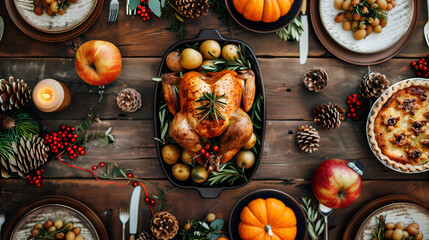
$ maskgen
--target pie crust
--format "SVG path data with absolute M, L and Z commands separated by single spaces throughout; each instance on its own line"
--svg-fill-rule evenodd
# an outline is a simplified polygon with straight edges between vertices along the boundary
M 390 88 L 380 98 L 375 104 L 368 120 L 368 131 L 369 141 L 374 152 L 380 160 L 397 170 L 413 172 L 421 172 L 429 169 L 429 144 L 427 144 L 429 137 L 429 81 L 412 79 L 406 80 L 394 85 Z

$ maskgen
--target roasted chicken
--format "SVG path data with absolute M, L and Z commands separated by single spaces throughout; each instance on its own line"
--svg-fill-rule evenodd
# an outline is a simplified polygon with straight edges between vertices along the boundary
M 208 167 L 209 173 L 214 170 L 219 171 L 219 165 L 232 159 L 242 146 L 250 139 L 253 132 L 252 121 L 246 112 L 250 110 L 252 106 L 255 94 L 255 76 L 252 70 L 241 71 L 239 75 L 237 72 L 230 70 L 225 70 L 220 72 L 203 74 L 198 72 L 192 71 L 185 74 L 181 77 L 176 77 L 173 73 L 163 74 L 162 81 L 164 95 L 167 105 L 171 113 L 175 116 L 170 125 L 169 132 L 170 136 L 194 158 L 201 164 Z M 199 153 L 208 141 L 208 139 L 216 137 L 219 139 L 219 150 L 215 152 L 207 159 Z

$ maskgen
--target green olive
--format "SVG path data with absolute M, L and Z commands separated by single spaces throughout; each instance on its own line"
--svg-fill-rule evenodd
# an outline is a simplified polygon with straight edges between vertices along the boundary
M 172 165 L 178 161 L 181 155 L 181 150 L 179 146 L 175 144 L 166 144 L 162 149 L 162 156 L 165 163 L 169 165 Z
M 236 165 L 240 168 L 244 167 L 244 169 L 247 169 L 253 166 L 255 162 L 255 156 L 253 152 L 248 150 L 240 150 L 236 155 L 235 157 L 236 161 Z

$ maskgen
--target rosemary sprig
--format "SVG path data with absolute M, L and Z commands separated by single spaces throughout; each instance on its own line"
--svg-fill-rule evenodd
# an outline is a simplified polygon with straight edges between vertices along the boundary
M 211 121 L 215 119 L 218 124 L 219 122 L 218 117 L 224 120 L 226 119 L 222 116 L 222 115 L 217 109 L 217 107 L 221 107 L 223 110 L 225 107 L 226 103 L 220 100 L 222 99 L 226 99 L 226 95 L 224 94 L 220 96 L 217 96 L 215 91 L 214 90 L 215 86 L 213 86 L 213 91 L 212 89 L 213 94 L 211 94 L 207 92 L 203 92 L 203 96 L 202 96 L 195 102 L 197 102 L 207 101 L 208 102 L 204 105 L 195 109 L 202 111 L 197 114 L 198 115 L 202 115 L 203 113 L 203 117 L 197 122 L 199 122 L 208 117 L 209 117 Z
M 383 240 L 384 238 L 385 220 L 385 216 L 381 215 L 380 216 L 376 216 L 376 230 L 372 232 L 373 236 L 376 240 Z
M 212 173 L 204 184 L 207 185 L 211 186 L 224 183 L 229 183 L 227 184 L 232 185 L 236 182 L 239 181 L 244 182 L 248 182 L 248 179 L 245 174 L 243 170 L 237 167 L 230 162 L 229 162 L 222 164 L 220 167 L 220 171 L 218 172 L 214 171 Z
M 317 220 L 318 216 L 318 211 L 317 207 L 311 204 L 311 200 L 306 197 L 301 198 L 303 204 L 300 204 L 303 209 L 307 219 L 308 232 L 310 236 L 313 240 L 317 240 L 320 235 L 321 235 L 324 229 L 324 220 L 325 219 L 321 218 Z
M 31 240 L 36 240 L 40 239 L 41 240 L 43 239 L 48 240 L 52 240 L 56 239 L 55 236 L 56 234 L 61 233 L 61 232 L 65 234 L 71 230 L 69 226 L 63 228 L 55 230 L 56 231 L 49 232 L 46 230 L 42 229 L 39 235 L 35 237 L 30 236 L 28 239 Z
M 284 40 L 285 41 L 291 40 L 298 41 L 299 41 L 303 31 L 304 31 L 300 16 L 297 16 L 289 25 L 277 31 L 276 30 L 276 34 L 279 38 Z
M 174 139 L 169 136 L 168 134 L 169 124 L 171 120 L 173 117 L 166 104 L 163 94 L 162 90 L 161 93 L 160 99 L 162 99 L 161 103 L 160 101 L 160 106 L 158 111 L 158 115 L 159 117 L 161 134 L 160 138 L 155 137 L 154 139 L 164 145 L 167 144 L 171 143 L 175 143 Z
M 261 138 L 259 134 L 258 135 L 258 131 L 262 130 L 263 126 L 263 103 L 264 99 L 262 94 L 259 94 L 255 97 L 253 105 L 249 112 L 249 117 L 250 117 L 253 124 L 253 132 L 255 135 L 257 139 L 257 143 L 255 145 L 252 149 L 252 151 L 256 154 L 254 155 L 258 154 L 258 151 L 259 147 L 256 146 L 261 146 Z
M 95 131 L 88 133 L 88 130 L 93 123 L 96 122 L 101 124 L 102 122 L 99 117 L 93 114 L 94 113 L 89 113 L 86 119 L 79 123 L 77 127 L 76 126 L 76 131 L 78 136 L 76 140 L 76 144 L 80 146 L 85 144 L 90 141 L 97 139 L 99 139 L 103 141 L 106 146 L 115 141 L 114 137 L 110 133 L 113 127 L 109 127 L 105 132 L 99 131 Z

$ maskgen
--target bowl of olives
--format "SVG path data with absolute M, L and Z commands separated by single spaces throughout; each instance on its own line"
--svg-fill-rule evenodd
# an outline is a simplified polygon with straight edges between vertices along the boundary
M 154 121 L 156 146 L 160 163 L 167 178 L 175 185 L 182 188 L 190 188 L 198 190 L 202 198 L 217 198 L 223 189 L 243 187 L 250 180 L 256 171 L 262 156 L 265 128 L 265 97 L 264 86 L 261 71 L 255 54 L 248 44 L 236 39 L 226 39 L 216 30 L 201 30 L 197 38 L 182 40 L 168 48 L 160 64 L 155 88 L 154 103 Z M 181 124 L 182 118 L 186 118 Z

